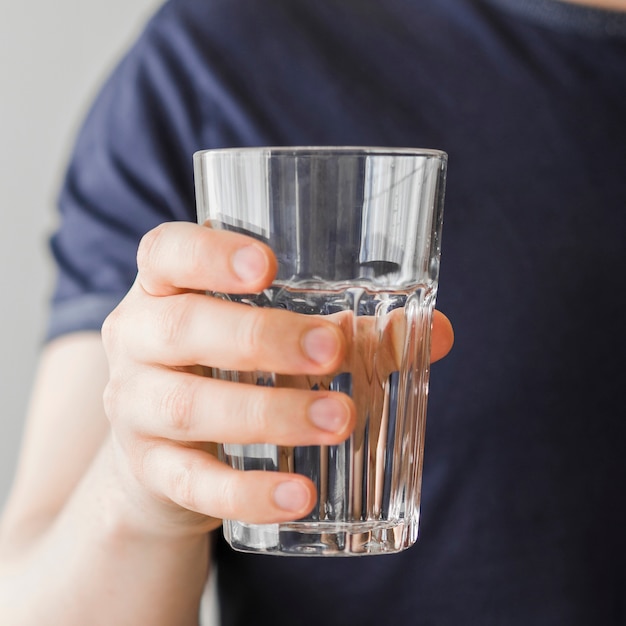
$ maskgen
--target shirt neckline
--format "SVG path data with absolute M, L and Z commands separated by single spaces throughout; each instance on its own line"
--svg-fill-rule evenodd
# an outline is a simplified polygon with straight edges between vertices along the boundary
M 597 38 L 626 38 L 626 11 L 620 11 L 588 6 L 559 0 L 487 0 L 492 4 L 531 19 L 555 30 Z

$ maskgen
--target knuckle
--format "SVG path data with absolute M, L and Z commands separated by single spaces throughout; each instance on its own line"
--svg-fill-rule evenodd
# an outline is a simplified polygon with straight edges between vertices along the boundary
M 105 319 L 101 328 L 101 336 L 104 348 L 107 354 L 111 353 L 119 342 L 120 331 L 120 316 L 119 307 L 111 312 Z
M 191 431 L 194 413 L 195 397 L 193 387 L 187 379 L 183 379 L 164 390 L 160 403 L 161 405 L 160 409 L 165 421 L 167 427 L 178 436 L 185 435 Z
M 253 369 L 261 353 L 264 338 L 267 336 L 268 331 L 267 326 L 268 322 L 267 315 L 263 309 L 250 307 L 245 312 L 242 316 L 237 331 L 237 345 L 243 356 L 248 362 Z
M 194 463 L 188 462 L 177 465 L 172 471 L 170 479 L 170 498 L 183 507 L 190 510 L 198 511 L 198 500 L 196 486 L 197 481 L 196 479 L 197 469 Z
M 189 308 L 185 306 L 186 300 L 185 295 L 180 295 L 175 297 L 163 299 L 156 315 L 156 329 L 160 338 L 167 347 L 175 346 L 179 344 L 183 335 L 188 322 L 189 314 Z
M 108 381 L 104 389 L 102 399 L 105 413 L 110 423 L 113 424 L 117 422 L 119 417 L 120 409 L 124 406 L 123 395 L 124 384 L 120 379 L 113 377 L 108 380 Z
M 195 272 L 201 272 L 213 261 L 212 257 L 207 257 L 207 247 L 205 238 L 198 236 L 189 236 L 185 242 L 185 257 L 190 268 Z M 198 233 L 206 236 L 206 229 L 204 229 Z
M 156 446 L 154 443 L 149 443 L 140 438 L 131 438 L 125 445 L 126 459 L 132 473 L 138 482 L 146 487 L 149 483 L 148 478 L 151 474 L 150 470 L 152 459 Z
M 162 246 L 162 242 L 165 230 L 165 224 L 161 224 L 144 234 L 140 241 L 137 251 L 137 266 L 140 274 L 150 268 L 154 267 L 160 257 L 160 251 Z
M 224 478 L 214 492 L 214 496 L 215 508 L 220 512 L 220 516 L 226 518 L 236 518 L 240 516 L 241 511 L 238 505 L 239 499 L 239 494 L 242 486 L 240 483 L 243 478 L 242 472 L 236 472 Z
M 268 391 L 264 388 L 256 388 L 248 394 L 242 393 L 241 398 L 244 405 L 242 409 L 243 413 L 246 432 L 253 438 L 264 437 L 268 434 L 270 424 L 268 417 L 270 413 L 270 408 L 271 400 Z

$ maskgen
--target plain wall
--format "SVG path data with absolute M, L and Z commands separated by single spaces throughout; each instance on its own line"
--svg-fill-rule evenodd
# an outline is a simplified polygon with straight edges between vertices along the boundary
M 149 15 L 160 3 L 154 0 L 39 0 L 32 2 L 17 0 L 0 0 L 0 274 L 2 297 L 0 312 L 0 509 L 6 500 L 17 457 L 26 405 L 45 326 L 47 303 L 53 278 L 46 242 L 55 224 L 55 199 L 64 167 L 77 127 L 97 89 L 114 63 L 132 41 Z

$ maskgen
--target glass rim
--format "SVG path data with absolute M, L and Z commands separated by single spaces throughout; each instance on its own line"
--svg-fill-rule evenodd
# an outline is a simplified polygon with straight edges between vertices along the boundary
M 349 145 L 324 145 L 320 146 L 314 145 L 309 146 L 300 145 L 296 146 L 262 146 L 217 148 L 200 150 L 194 153 L 194 159 L 201 159 L 206 156 L 217 155 L 245 155 L 254 153 L 281 156 L 309 156 L 313 155 L 328 156 L 345 154 L 355 156 L 385 156 L 392 157 L 396 156 L 427 157 L 447 160 L 448 154 L 444 151 L 436 149 L 401 147 L 367 146 Z

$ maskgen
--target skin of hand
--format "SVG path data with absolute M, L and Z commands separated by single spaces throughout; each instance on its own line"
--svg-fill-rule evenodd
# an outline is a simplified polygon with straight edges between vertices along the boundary
M 605 9 L 617 11 L 626 11 L 626 0 L 565 0 L 568 2 L 601 9 Z
M 295 519 L 307 513 L 315 499 L 313 484 L 297 474 L 238 472 L 221 464 L 214 455 L 215 441 L 253 442 L 263 439 L 286 445 L 331 444 L 345 439 L 356 425 L 354 403 L 342 394 L 301 389 L 272 389 L 211 379 L 205 376 L 204 367 L 269 370 L 292 376 L 324 377 L 345 366 L 355 352 L 343 325 L 326 317 L 300 316 L 284 311 L 258 310 L 206 296 L 204 291 L 251 292 L 270 284 L 277 265 L 271 250 L 251 239 L 190 224 L 166 224 L 149 233 L 138 248 L 138 278 L 126 297 L 106 321 L 102 333 L 75 333 L 57 338 L 44 348 L 35 380 L 15 482 L 0 523 L 0 622 L 10 624 L 118 625 L 189 626 L 197 624 L 199 605 L 210 568 L 209 532 L 217 527 L 224 516 L 259 522 Z M 449 322 L 438 312 L 433 320 L 431 357 L 433 361 L 447 354 L 454 338 Z M 403 327 L 390 320 L 384 371 L 395 366 Z
M 206 368 L 271 371 L 279 374 L 323 378 L 341 369 L 350 345 L 341 324 L 325 316 L 305 316 L 282 310 L 250 307 L 208 296 L 205 292 L 255 293 L 270 285 L 277 269 L 275 257 L 266 245 L 241 235 L 188 223 L 170 223 L 159 226 L 144 237 L 138 249 L 138 277 L 127 296 L 103 325 L 103 340 L 110 367 L 110 378 L 104 395 L 106 412 L 111 424 L 113 451 L 142 517 L 153 533 L 205 533 L 217 527 L 223 517 L 254 523 L 273 523 L 301 518 L 315 505 L 315 486 L 304 476 L 279 472 L 236 471 L 217 461 L 214 442 L 233 443 L 271 442 L 278 445 L 335 445 L 346 439 L 355 427 L 356 411 L 352 399 L 340 393 L 296 388 L 275 388 L 228 382 L 205 376 Z M 432 332 L 431 360 L 442 358 L 451 349 L 454 334 L 447 318 L 435 311 Z

